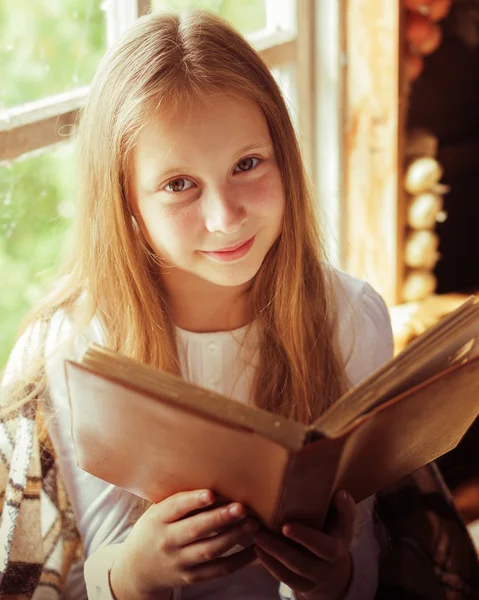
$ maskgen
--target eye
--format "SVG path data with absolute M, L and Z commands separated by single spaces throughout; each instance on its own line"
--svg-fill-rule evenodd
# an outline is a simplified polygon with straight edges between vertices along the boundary
M 237 169 L 243 172 L 248 171 L 256 167 L 260 161 L 260 159 L 252 157 L 248 157 L 239 161 L 235 168 L 234 172 L 238 172 Z
M 167 183 L 164 189 L 169 192 L 175 193 L 185 191 L 193 186 L 193 182 L 185 178 L 177 178 Z

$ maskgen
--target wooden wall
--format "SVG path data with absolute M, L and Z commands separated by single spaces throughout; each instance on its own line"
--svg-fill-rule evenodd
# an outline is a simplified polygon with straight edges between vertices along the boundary
M 344 197 L 342 202 L 345 246 L 343 250 L 345 270 L 359 277 L 367 279 L 383 296 L 389 305 L 397 304 L 403 276 L 401 255 L 404 242 L 404 199 L 401 191 L 403 142 L 405 125 L 406 93 L 401 54 L 404 19 L 401 0 L 344 0 L 343 22 L 344 62 L 344 98 L 343 161 Z

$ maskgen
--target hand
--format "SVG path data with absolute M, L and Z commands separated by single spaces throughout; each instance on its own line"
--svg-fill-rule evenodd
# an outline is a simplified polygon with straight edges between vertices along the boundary
M 308 600 L 339 600 L 343 598 L 349 586 L 352 573 L 352 563 L 349 550 L 353 537 L 356 506 L 350 495 L 343 491 L 336 493 L 335 500 L 337 515 L 327 533 L 298 522 L 292 522 L 284 525 L 282 529 L 283 536 L 297 543 L 293 544 L 262 529 L 254 535 L 254 540 L 257 555 L 263 565 L 273 576 L 293 589 L 297 598 Z
M 111 569 L 110 578 L 112 589 L 117 599 L 136 598 L 170 597 L 168 591 L 173 588 L 219 577 L 240 569 L 253 561 L 256 557 L 252 546 L 228 556 L 221 556 L 238 544 L 246 546 L 252 543 L 252 534 L 257 527 L 256 523 L 248 518 L 246 509 L 242 504 L 232 503 L 219 507 L 212 507 L 216 497 L 211 490 L 197 490 L 176 494 L 149 508 L 134 525 Z

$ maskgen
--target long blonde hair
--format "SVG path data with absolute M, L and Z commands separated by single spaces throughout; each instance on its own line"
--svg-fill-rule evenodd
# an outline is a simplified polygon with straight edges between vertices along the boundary
M 80 199 L 69 257 L 54 291 L 28 320 L 47 319 L 61 307 L 85 325 L 95 314 L 101 319 L 107 333 L 106 344 L 125 354 L 161 369 L 180 373 L 173 331 L 155 259 L 151 249 L 134 222 L 128 204 L 131 159 L 139 131 L 151 118 L 180 99 L 196 99 L 216 90 L 225 90 L 252 98 L 262 110 L 268 125 L 282 178 L 286 202 L 283 231 L 266 257 L 252 285 L 250 299 L 254 318 L 258 324 L 260 358 L 253 389 L 256 406 L 308 423 L 343 393 L 346 384 L 343 365 L 333 343 L 335 318 L 313 202 L 307 183 L 293 126 L 278 85 L 259 56 L 244 38 L 219 18 L 199 10 L 180 15 L 154 14 L 140 18 L 117 47 L 105 56 L 94 79 L 88 102 L 81 116 L 78 133 Z

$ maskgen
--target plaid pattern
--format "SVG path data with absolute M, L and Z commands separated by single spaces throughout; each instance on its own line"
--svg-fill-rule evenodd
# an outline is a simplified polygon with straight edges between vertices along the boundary
M 53 450 L 37 401 L 33 400 L 0 422 L 0 506 L 1 510 L 0 533 L 0 597 L 13 600 L 56 600 L 60 598 L 63 585 L 73 561 L 82 557 L 82 545 L 69 502 L 57 467 Z M 465 527 L 453 505 L 449 494 L 435 465 L 428 465 L 378 495 L 377 512 L 388 536 L 388 543 L 380 568 L 380 582 L 376 600 L 479 600 L 479 566 L 476 553 Z
M 0 502 L 1 511 L 0 532 L 0 598 L 14 599 L 54 600 L 61 597 L 61 590 L 73 560 L 81 555 L 81 541 L 64 487 L 59 475 L 52 446 L 44 425 L 41 412 L 37 408 L 37 401 L 33 400 L 17 411 L 0 421 Z

